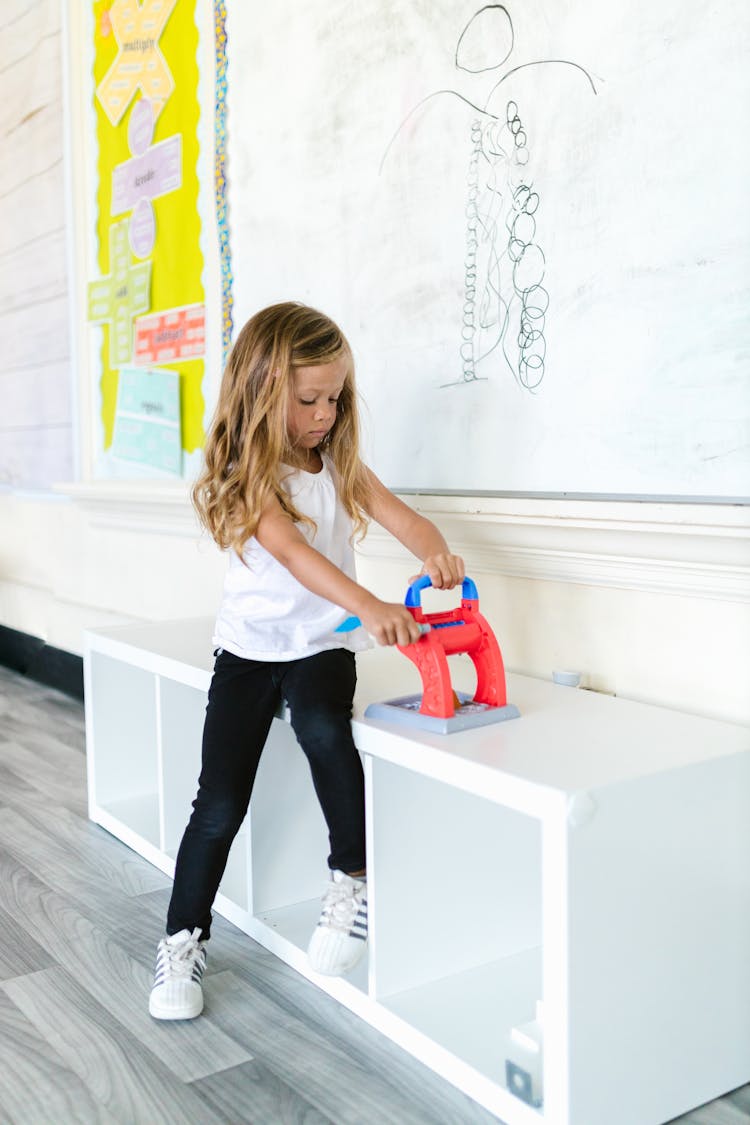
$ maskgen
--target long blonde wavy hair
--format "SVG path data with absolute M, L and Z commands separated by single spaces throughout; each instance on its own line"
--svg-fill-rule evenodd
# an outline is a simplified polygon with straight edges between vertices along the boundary
M 332 459 L 339 498 L 352 521 L 355 534 L 363 535 L 367 527 L 366 506 L 369 489 L 366 471 L 359 457 L 359 425 L 353 362 L 348 342 L 338 326 L 321 312 L 296 302 L 283 302 L 261 310 L 244 325 L 230 353 L 222 379 L 217 406 L 206 441 L 202 471 L 192 487 L 192 500 L 201 522 L 221 548 L 232 548 L 241 558 L 244 545 L 256 532 L 262 511 L 273 496 L 294 522 L 315 523 L 296 509 L 282 484 L 283 464 L 292 464 L 295 454 L 287 432 L 287 411 L 293 390 L 294 368 L 326 364 L 345 356 L 349 367 L 338 402 L 336 420 L 320 449 Z

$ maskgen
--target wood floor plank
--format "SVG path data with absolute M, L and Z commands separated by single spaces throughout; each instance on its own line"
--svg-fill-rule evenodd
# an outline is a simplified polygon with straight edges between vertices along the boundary
M 128 849 L 124 850 L 114 838 L 92 823 L 81 819 L 64 806 L 52 806 L 48 804 L 46 812 L 38 808 L 26 809 L 21 813 L 14 808 L 0 808 L 0 846 L 16 856 L 43 881 L 61 891 L 68 891 L 78 899 L 99 905 L 102 897 L 117 893 L 128 897 L 168 886 L 171 882 L 164 874 Z
M 669 1124 L 670 1125 L 746 1125 L 749 1119 L 747 1113 L 733 1105 L 725 1099 L 719 1099 L 693 1111 Z
M 24 781 L 48 797 L 52 804 L 64 806 L 84 818 L 88 815 L 87 805 L 85 761 L 76 751 L 62 745 L 55 746 L 50 736 L 35 735 L 21 742 L 18 738 L 6 740 L 0 744 L 0 763 L 5 765 Z
M 244 1125 L 330 1125 L 336 1125 L 332 1118 L 323 1115 L 265 1065 L 254 1058 L 253 1061 L 192 1083 L 221 1115 L 224 1122 L 240 1122 Z
M 268 999 L 279 1013 L 284 1013 L 313 1027 L 325 1028 L 326 1040 L 366 1070 L 387 1075 L 392 1097 L 400 1096 L 408 1106 L 417 1104 L 430 1119 L 445 1125 L 494 1121 L 492 1116 L 442 1079 L 438 1074 L 421 1065 L 387 1038 L 306 980 L 283 962 L 255 943 L 247 946 L 248 938 L 218 915 L 214 921 L 209 949 L 209 974 L 206 979 L 208 989 L 211 985 L 211 975 L 222 969 L 228 969 Z
M 34 699 L 27 699 L 24 694 L 20 693 L 10 699 L 3 702 L 0 712 L 0 733 L 2 737 L 12 739 L 20 736 L 25 741 L 30 738 L 33 742 L 44 747 L 45 743 L 49 746 L 50 739 L 63 748 L 85 755 L 85 739 L 84 732 L 79 726 L 68 719 L 63 721 L 59 713 L 53 714 L 45 703 L 45 696 L 41 695 Z
M 81 912 L 73 898 L 54 892 L 14 858 L 0 850 L 0 906 L 11 914 L 84 987 L 172 1071 L 186 1081 L 206 1076 L 214 1071 L 246 1062 L 253 1056 L 233 1039 L 208 1020 L 168 1023 L 152 1020 L 146 1008 L 153 975 L 102 928 Z
M 0 988 L 0 1119 L 4 1125 L 48 1125 L 52 1123 L 90 1125 L 117 1125 L 117 1121 L 106 1108 L 95 1100 L 75 1073 L 69 1070 L 27 1019 Z
M 203 1098 L 198 1087 L 180 1080 L 150 1052 L 61 968 L 52 968 L 7 982 L 1 987 L 36 1030 L 73 1073 L 77 1074 L 95 1101 L 102 1104 L 119 1121 L 166 1125 L 184 1121 L 199 1122 L 203 1125 L 226 1125 L 226 1119 Z
M 55 964 L 54 958 L 4 910 L 0 909 L 0 981 L 49 967 Z
M 66 739 L 66 744 L 74 748 L 79 752 L 85 755 L 86 748 L 85 737 L 85 719 L 82 705 L 79 701 L 47 687 L 36 700 L 36 706 L 42 708 L 52 721 L 55 730 L 59 731 L 61 724 L 75 733 Z
M 66 742 L 85 755 L 85 718 L 81 702 L 54 689 L 3 669 L 3 677 L 0 683 L 0 732 L 3 727 L 3 716 L 11 715 L 33 729 L 35 723 L 41 722 L 46 730 L 55 735 L 59 732 L 61 724 L 70 729 L 66 735 Z M 75 738 L 69 731 L 75 732 Z
M 301 1021 L 323 1033 L 328 1046 L 355 1062 L 369 1074 L 386 1075 L 395 1101 L 400 1097 L 410 1110 L 416 1102 L 429 1120 L 445 1125 L 464 1125 L 496 1120 L 433 1072 L 420 1064 L 385 1037 L 307 981 L 287 965 L 217 914 L 214 919 L 211 940 L 208 944 L 208 969 L 205 979 L 206 1007 L 216 1016 L 214 984 L 219 973 L 230 972 L 252 987 L 255 1009 L 262 1002 L 271 1026 L 282 1030 Z M 143 912 L 126 916 L 122 923 L 132 937 L 131 947 L 137 952 L 138 945 L 150 945 L 161 932 L 169 895 L 161 891 L 139 897 Z
M 750 1122 L 750 1085 L 746 1085 L 729 1094 L 726 1099 L 731 1105 L 743 1111 Z
M 206 1003 L 219 1027 L 233 1028 L 232 1033 L 263 1064 L 322 1113 L 329 1116 L 339 1125 L 359 1125 L 364 1120 L 376 1120 L 383 1125 L 434 1125 L 437 1109 L 441 1125 L 470 1121 L 486 1125 L 497 1120 L 456 1090 L 443 1084 L 440 1104 L 427 1106 L 422 1102 L 418 1087 L 412 1084 L 412 1097 L 407 1101 L 390 1084 L 387 1071 L 375 1070 L 353 1059 L 350 1052 L 334 1042 L 323 1027 L 310 1025 L 290 1011 L 282 1009 L 259 990 L 251 988 L 230 971 L 206 977 Z M 410 1059 L 413 1073 L 427 1070 Z
M 17 808 L 27 813 L 31 809 L 36 809 L 42 817 L 49 814 L 50 800 L 42 791 L 13 772 L 5 763 L 7 759 L 2 753 L 9 744 L 0 743 L 0 803 L 5 806 Z
M 150 974 L 153 970 L 156 953 L 157 942 L 164 936 L 167 910 L 172 884 L 157 892 L 150 892 L 126 898 L 116 894 L 107 895 L 106 904 L 99 903 L 97 907 L 78 900 L 79 910 L 112 939 L 128 950 L 129 956 L 143 966 Z M 215 949 L 212 943 L 209 947 L 209 956 L 213 969 Z

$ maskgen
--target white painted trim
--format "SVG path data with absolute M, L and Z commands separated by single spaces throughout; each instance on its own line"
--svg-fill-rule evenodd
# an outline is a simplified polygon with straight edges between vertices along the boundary
M 122 481 L 72 482 L 56 485 L 55 491 L 61 493 L 80 506 L 86 515 L 92 527 L 132 532 L 175 535 L 195 540 L 202 534 L 190 500 L 190 483 L 182 481 L 173 483 Z
M 441 528 L 453 550 L 469 559 L 475 571 L 538 580 L 564 582 L 742 602 L 750 601 L 750 509 L 733 505 L 688 505 L 667 503 L 415 496 L 403 498 Z M 373 527 L 359 549 L 364 558 L 402 561 L 407 553 L 378 527 Z
M 664 559 L 608 554 L 603 540 L 601 553 L 534 547 L 488 545 L 487 537 L 480 548 L 467 537 L 460 540 L 448 536 L 455 552 L 471 560 L 471 569 L 479 573 L 501 574 L 509 577 L 638 590 L 649 592 L 743 602 L 750 602 L 750 565 L 731 566 L 716 562 L 692 563 L 673 558 Z M 373 532 L 360 552 L 364 557 L 400 561 L 406 556 L 380 532 Z M 570 532 L 571 543 L 575 536 Z
M 693 505 L 635 502 L 542 500 L 538 499 L 405 496 L 405 502 L 438 524 L 454 550 L 469 559 L 473 571 L 537 580 L 563 582 L 740 602 L 750 602 L 750 509 L 732 505 Z M 189 482 L 172 483 L 103 481 L 62 484 L 55 489 L 82 507 L 93 526 L 142 533 L 167 534 L 196 539 L 201 533 L 189 499 Z M 363 559 L 403 562 L 408 553 L 387 533 L 374 524 L 358 549 Z

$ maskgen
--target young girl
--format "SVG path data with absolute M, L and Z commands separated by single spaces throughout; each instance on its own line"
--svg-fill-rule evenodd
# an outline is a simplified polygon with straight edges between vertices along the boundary
M 419 638 L 418 626 L 405 606 L 382 601 L 356 582 L 352 538 L 373 518 L 419 558 L 434 587 L 451 589 L 464 578 L 463 560 L 452 554 L 438 529 L 391 494 L 359 458 L 357 405 L 351 349 L 338 327 L 323 314 L 298 303 L 280 303 L 257 313 L 242 329 L 229 357 L 205 453 L 205 465 L 192 493 L 201 520 L 221 548 L 232 549 L 214 636 L 216 658 L 205 720 L 199 788 L 177 858 L 165 937 L 159 944 L 149 1012 L 159 1020 L 197 1017 L 203 1006 L 201 984 L 215 898 L 232 842 L 246 814 L 259 761 L 273 718 L 282 700 L 289 705 L 292 728 L 307 758 L 330 836 L 329 878 L 320 919 L 309 944 L 308 959 L 316 971 L 334 976 L 349 971 L 364 953 L 367 933 L 364 795 L 363 771 L 350 726 L 356 677 L 354 653 L 369 646 L 368 633 L 381 645 L 407 644 Z M 335 631 L 352 614 L 363 626 L 345 634 Z

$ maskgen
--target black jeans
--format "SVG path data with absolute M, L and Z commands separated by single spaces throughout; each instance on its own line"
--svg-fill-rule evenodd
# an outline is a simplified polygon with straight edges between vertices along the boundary
M 225 868 L 230 847 L 248 808 L 259 761 L 272 721 L 282 699 L 289 704 L 292 726 L 310 766 L 314 786 L 328 827 L 330 846 L 329 867 L 350 873 L 365 869 L 364 777 L 360 757 L 353 741 L 350 722 L 356 678 L 355 655 L 342 648 L 287 662 L 268 662 L 243 659 L 223 651 L 218 655 L 209 692 L 203 736 L 201 774 L 193 811 L 178 851 L 173 889 L 167 919 L 167 934 L 201 927 L 203 940 L 209 938 L 212 905 Z

